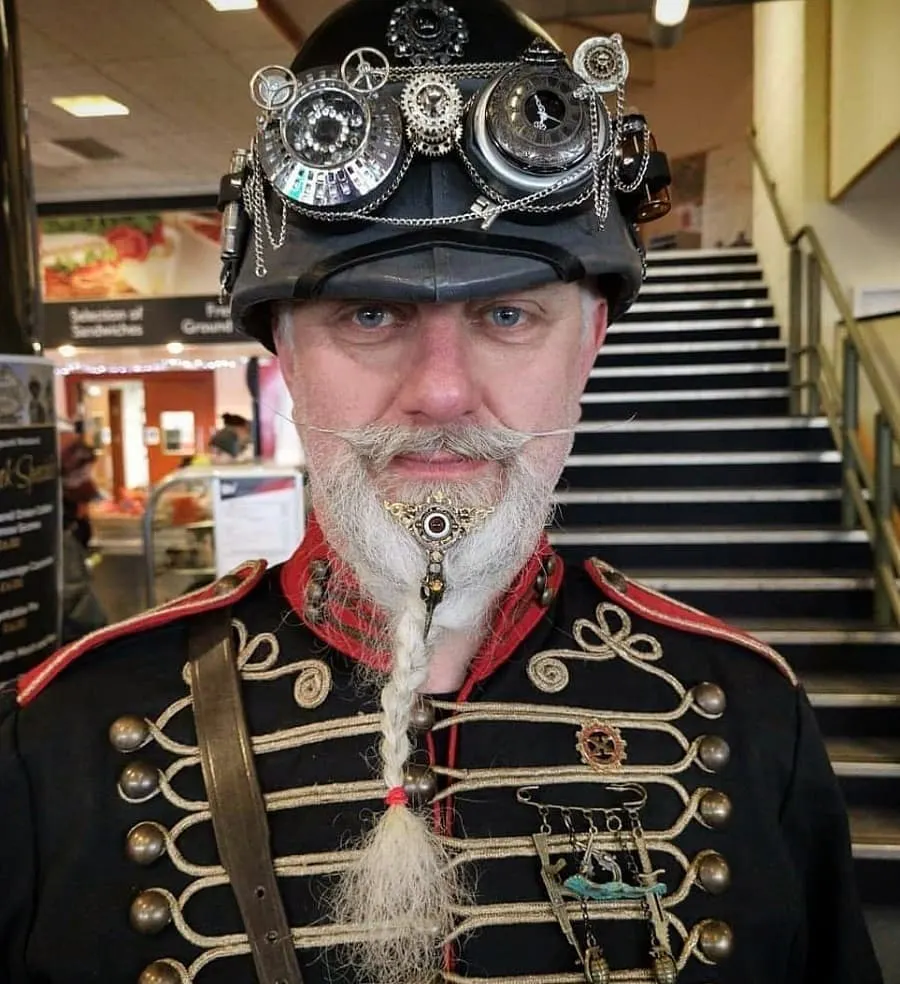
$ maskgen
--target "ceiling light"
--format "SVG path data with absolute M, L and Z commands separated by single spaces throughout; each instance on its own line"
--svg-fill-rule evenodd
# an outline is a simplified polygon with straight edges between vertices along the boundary
M 256 9 L 258 5 L 256 0 L 206 0 L 216 11 L 223 12 Z
M 59 355 L 65 358 L 71 358 L 75 356 L 77 352 L 75 346 L 68 344 L 64 344 L 59 347 Z
M 687 16 L 690 0 L 654 0 L 653 15 L 653 20 L 658 24 L 665 27 L 672 27 L 682 23 Z
M 53 104 L 74 116 L 81 118 L 90 118 L 129 115 L 130 111 L 128 107 L 121 103 L 106 96 L 100 95 L 85 95 L 83 96 L 59 97 L 51 99 Z
M 173 355 L 177 355 L 183 353 L 185 347 L 183 343 L 176 341 L 174 342 L 167 343 L 166 348 L 169 353 Z

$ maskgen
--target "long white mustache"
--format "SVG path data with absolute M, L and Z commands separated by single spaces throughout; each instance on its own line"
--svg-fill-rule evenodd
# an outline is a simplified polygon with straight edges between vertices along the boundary
M 499 425 L 472 424 L 439 427 L 413 427 L 398 425 L 373 425 L 352 429 L 329 429 L 307 424 L 307 429 L 336 436 L 342 439 L 378 473 L 394 458 L 401 455 L 434 455 L 447 452 L 472 460 L 506 461 L 511 459 L 531 441 L 543 437 L 571 435 L 575 433 L 575 426 L 535 432 L 523 431 Z

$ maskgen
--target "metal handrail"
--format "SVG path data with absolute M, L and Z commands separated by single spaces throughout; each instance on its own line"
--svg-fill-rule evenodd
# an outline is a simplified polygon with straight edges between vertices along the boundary
M 892 522 L 893 508 L 892 486 L 893 446 L 900 441 L 900 404 L 881 370 L 875 342 L 861 330 L 815 230 L 808 223 L 793 232 L 777 193 L 777 187 L 757 142 L 754 131 L 749 134 L 749 148 L 786 246 L 790 249 L 790 289 L 788 323 L 791 375 L 791 410 L 799 414 L 802 395 L 807 392 L 810 414 L 824 409 L 842 456 L 842 524 L 849 529 L 860 523 L 868 534 L 874 552 L 875 596 L 874 618 L 878 624 L 900 623 L 900 545 Z M 843 378 L 839 380 L 829 352 L 821 343 L 821 287 L 823 282 L 842 320 Z M 858 437 L 860 368 L 864 373 L 878 403 L 875 419 L 875 466 L 873 470 L 863 451 Z M 804 334 L 803 313 L 803 285 L 804 263 L 806 267 L 806 307 L 808 323 Z M 810 378 L 803 378 L 802 361 L 806 357 Z M 809 249 L 804 255 L 801 243 Z

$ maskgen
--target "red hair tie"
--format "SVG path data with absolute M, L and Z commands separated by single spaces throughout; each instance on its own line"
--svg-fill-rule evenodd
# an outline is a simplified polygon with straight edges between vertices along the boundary
M 390 788 L 385 797 L 385 802 L 389 807 L 396 805 L 404 806 L 408 805 L 409 799 L 407 794 L 401 785 Z

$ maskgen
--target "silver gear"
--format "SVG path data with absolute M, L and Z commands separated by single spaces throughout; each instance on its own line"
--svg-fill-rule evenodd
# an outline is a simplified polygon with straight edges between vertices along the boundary
M 440 156 L 449 152 L 462 133 L 461 123 L 463 108 L 462 96 L 458 86 L 448 75 L 440 72 L 422 72 L 413 77 L 403 88 L 400 98 L 400 105 L 410 143 L 417 152 L 430 156 Z
M 453 134 L 439 141 L 428 142 L 422 141 L 413 142 L 413 149 L 424 156 L 433 157 L 438 157 L 443 156 L 451 152 L 456 143 L 461 139 L 463 130 L 462 125 L 458 125 Z

